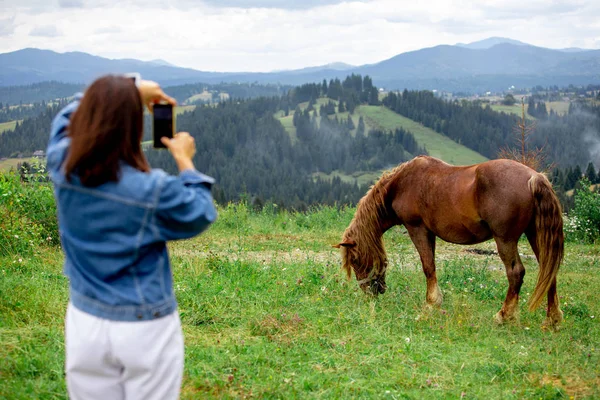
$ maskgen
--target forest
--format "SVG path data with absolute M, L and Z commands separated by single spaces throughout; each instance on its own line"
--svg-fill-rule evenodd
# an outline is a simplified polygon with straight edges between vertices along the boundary
M 489 158 L 496 158 L 502 148 L 516 144 L 515 129 L 519 120 L 519 116 L 494 111 L 489 105 L 463 100 L 448 101 L 434 96 L 431 91 L 405 91 L 401 93 L 390 93 L 383 100 L 384 105 L 399 114 L 416 121 L 472 149 Z M 594 154 L 589 150 L 597 145 L 600 129 L 600 106 L 584 101 L 571 102 L 567 115 L 560 115 L 548 110 L 543 101 L 536 101 L 531 97 L 529 107 L 529 114 L 537 119 L 528 145 L 534 148 L 543 148 L 549 163 L 561 168 L 572 167 L 579 165 L 584 167 L 591 161 Z
M 412 133 L 400 127 L 392 131 L 368 128 L 361 116 L 356 124 L 356 108 L 362 105 L 386 107 L 401 115 L 416 121 L 489 158 L 496 158 L 499 150 L 515 144 L 515 128 L 519 121 L 518 116 L 495 111 L 488 105 L 465 100 L 444 100 L 427 91 L 391 92 L 382 97 L 370 77 L 352 74 L 343 80 L 336 79 L 289 88 L 272 85 L 185 85 L 169 88 L 169 93 L 182 101 L 204 91 L 228 91 L 232 97 L 216 104 L 198 106 L 177 116 L 177 130 L 189 131 L 196 138 L 197 150 L 195 162 L 198 169 L 216 178 L 215 199 L 222 204 L 243 199 L 258 207 L 270 202 L 285 208 L 303 210 L 315 204 L 355 204 L 369 187 L 365 184 L 360 185 L 355 177 L 366 172 L 378 173 L 428 151 L 419 145 Z M 536 124 L 527 146 L 544 148 L 553 180 L 563 200 L 569 202 L 564 192 L 573 189 L 582 175 L 586 175 L 592 184 L 600 181 L 600 177 L 591 161 L 594 133 L 600 131 L 600 108 L 589 102 L 573 102 L 564 116 L 547 109 L 542 96 L 530 96 L 528 110 Z M 0 119 L 9 121 L 17 120 L 15 128 L 0 134 L 0 157 L 29 157 L 34 151 L 45 149 L 51 120 L 68 99 L 49 102 L 42 101 L 26 106 L 9 107 L 7 101 L 0 109 Z M 175 165 L 167 152 L 143 145 L 151 166 L 175 173 Z M 291 115 L 295 134 L 291 136 L 276 116 Z M 151 118 L 146 114 L 144 141 L 151 140 Z M 580 136 L 587 131 L 589 138 Z M 32 90 L 34 85 L 22 89 Z

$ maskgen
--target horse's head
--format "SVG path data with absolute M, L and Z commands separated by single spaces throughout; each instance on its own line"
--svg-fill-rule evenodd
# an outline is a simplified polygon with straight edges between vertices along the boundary
M 353 270 L 359 285 L 363 291 L 374 295 L 383 294 L 387 288 L 385 281 L 385 277 L 387 265 L 387 261 L 385 257 L 385 251 L 383 254 L 378 253 L 378 257 L 373 257 L 372 252 L 379 249 L 369 249 L 360 246 L 360 242 L 357 242 L 345 233 L 342 242 L 333 246 L 341 250 L 342 260 L 342 266 L 350 279 Z

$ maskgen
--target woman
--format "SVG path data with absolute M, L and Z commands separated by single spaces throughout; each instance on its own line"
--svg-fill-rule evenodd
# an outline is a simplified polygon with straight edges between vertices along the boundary
M 208 227 L 217 217 L 211 194 L 213 179 L 196 171 L 192 161 L 195 151 L 195 140 L 186 132 L 179 133 L 172 139 L 162 138 L 174 158 L 180 172 L 179 176 L 170 176 L 161 170 L 151 169 L 141 149 L 144 103 L 151 111 L 153 103 L 162 102 L 176 103 L 153 82 L 143 80 L 136 85 L 129 77 L 105 76 L 95 82 L 57 115 L 53 121 L 47 155 L 48 169 L 54 185 L 62 247 L 65 255 L 64 269 L 70 284 L 65 333 L 67 386 L 71 399 L 173 399 L 178 397 L 182 378 L 184 353 L 182 331 L 174 297 L 171 271 L 166 245 L 166 241 L 193 237 Z

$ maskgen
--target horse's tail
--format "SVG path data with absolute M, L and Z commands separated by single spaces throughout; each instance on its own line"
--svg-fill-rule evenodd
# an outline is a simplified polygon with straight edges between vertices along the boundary
M 548 179 L 543 175 L 538 173 L 530 178 L 528 184 L 534 198 L 535 208 L 535 221 L 536 241 L 538 252 L 539 271 L 537 283 L 533 294 L 531 298 L 529 307 L 530 311 L 535 310 L 540 304 L 556 276 L 563 258 L 564 250 L 564 240 L 562 210 L 560 203 Z

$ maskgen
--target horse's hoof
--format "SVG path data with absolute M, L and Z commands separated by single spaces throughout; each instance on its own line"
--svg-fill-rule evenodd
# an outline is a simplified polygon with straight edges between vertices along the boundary
M 560 309 L 556 309 L 558 310 L 552 312 L 548 315 L 547 316 L 542 324 L 542 329 L 549 330 L 558 331 L 560 328 L 561 323 L 563 319 L 563 313 Z
M 505 319 L 502 315 L 502 312 L 500 311 L 494 316 L 493 320 L 497 325 L 501 325 L 505 323 Z
M 501 325 L 509 322 L 514 324 L 518 324 L 520 319 L 519 316 L 519 312 L 514 310 L 512 314 L 507 314 L 507 313 L 500 310 L 494 317 L 494 321 L 497 325 Z
M 440 308 L 443 302 L 443 295 L 439 287 L 433 294 L 432 296 L 427 296 L 426 301 L 428 306 L 432 308 Z
M 562 321 L 562 318 L 550 317 L 550 316 L 546 318 L 542 324 L 542 329 L 545 330 L 549 330 L 554 331 L 556 332 L 560 330 L 560 326 Z
M 442 304 L 441 298 L 440 300 L 436 301 L 427 300 L 425 306 L 429 309 L 437 309 L 441 308 Z

